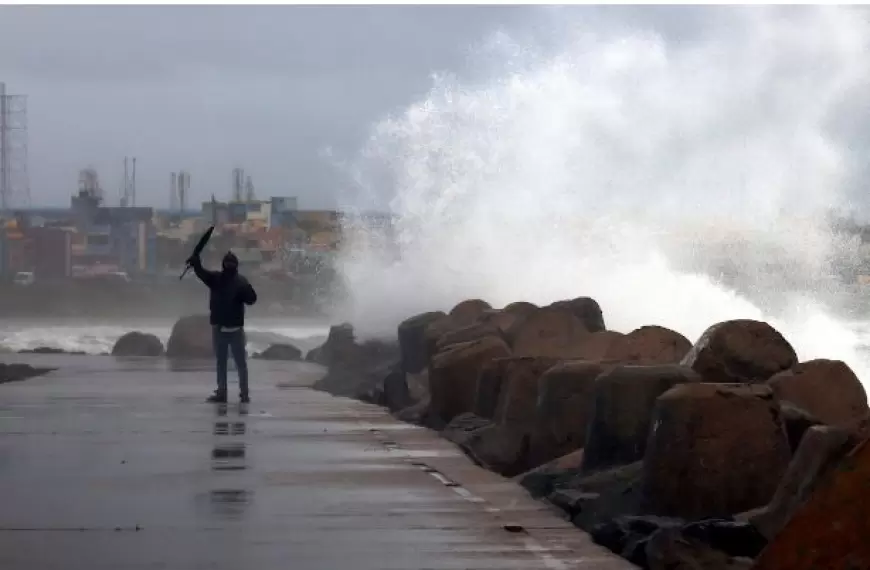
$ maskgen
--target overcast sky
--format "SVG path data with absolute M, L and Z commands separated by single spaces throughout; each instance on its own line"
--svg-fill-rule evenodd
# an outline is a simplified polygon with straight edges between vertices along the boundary
M 91 164 L 97 168 L 109 201 L 117 200 L 124 155 L 137 157 L 138 200 L 161 206 L 167 204 L 169 172 L 185 167 L 191 174 L 194 199 L 229 195 L 232 168 L 244 167 L 261 195 L 299 195 L 303 206 L 331 206 L 336 184 L 342 183 L 333 166 L 320 157 L 326 146 L 347 153 L 357 147 L 374 121 L 427 92 L 432 71 L 460 69 L 470 46 L 494 30 L 523 23 L 529 8 L 413 7 L 22 7 L 0 6 L 0 81 L 6 81 L 8 92 L 28 94 L 31 196 L 34 204 L 65 204 L 76 186 L 78 170 Z
M 8 92 L 28 95 L 31 199 L 34 205 L 67 205 L 81 167 L 96 166 L 109 203 L 117 203 L 124 155 L 137 157 L 138 202 L 163 207 L 168 204 L 169 172 L 183 168 L 191 172 L 192 203 L 207 199 L 213 191 L 221 199 L 230 195 L 232 169 L 240 165 L 252 176 L 258 195 L 298 195 L 303 208 L 330 207 L 345 181 L 340 171 L 323 154 L 329 147 L 339 156 L 351 156 L 361 147 L 374 123 L 421 98 L 431 88 L 433 72 L 472 73 L 467 57 L 493 34 L 502 30 L 521 40 L 527 34 L 541 45 L 557 41 L 560 22 L 581 18 L 652 27 L 672 40 L 690 42 L 707 28 L 728 18 L 725 9 L 709 7 L 472 7 L 466 6 L 286 7 L 5 7 L 0 8 L 0 81 L 6 81 Z
M 259 195 L 299 195 L 303 207 L 330 207 L 343 176 L 322 155 L 327 147 L 344 156 L 352 155 L 378 120 L 418 99 L 429 89 L 433 72 L 463 72 L 469 52 L 498 30 L 518 35 L 545 31 L 554 22 L 552 7 L 389 6 L 371 7 L 24 7 L 0 6 L 0 81 L 6 81 L 8 92 L 28 95 L 30 185 L 33 205 L 65 205 L 75 189 L 79 168 L 95 166 L 110 204 L 118 199 L 124 156 L 136 156 L 138 201 L 160 206 L 168 204 L 169 172 L 185 168 L 191 173 L 193 201 L 229 195 L 232 168 L 240 165 L 252 176 Z M 679 19 L 661 10 L 647 10 L 642 17 L 657 19 L 661 25 L 694 30 L 692 10 L 684 10 Z M 631 20 L 638 12 L 619 8 L 620 18 Z

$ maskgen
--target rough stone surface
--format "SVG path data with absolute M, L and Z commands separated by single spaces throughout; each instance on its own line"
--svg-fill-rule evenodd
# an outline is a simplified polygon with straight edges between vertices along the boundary
M 626 335 L 615 331 L 600 331 L 591 334 L 584 340 L 578 351 L 578 359 L 597 362 L 600 361 L 610 361 L 619 362 L 619 359 L 610 358 L 608 355 L 611 351 L 614 345 L 618 344 Z
M 533 497 L 547 496 L 556 490 L 557 485 L 569 482 L 578 472 L 582 462 L 583 450 L 579 449 L 533 469 L 518 476 L 516 480 L 521 485 L 528 490 Z
M 349 323 L 344 323 L 331 326 L 326 340 L 323 345 L 309 351 L 305 358 L 306 361 L 313 362 L 328 367 L 334 364 L 339 364 L 346 359 L 353 360 L 353 356 L 349 354 L 355 352 L 357 348 L 354 329 Z
M 549 307 L 535 311 L 518 322 L 508 331 L 507 335 L 516 356 L 546 356 L 565 359 L 582 357 L 583 343 L 587 341 L 591 333 L 586 329 L 582 321 L 566 307 L 555 308 Z
M 588 532 L 596 526 L 622 516 L 641 514 L 640 504 L 641 498 L 640 489 L 643 470 L 643 463 L 641 461 L 590 474 L 577 473 L 568 481 L 555 481 L 555 489 L 567 489 L 597 494 L 597 499 L 584 503 L 582 510 L 572 516 L 572 523 Z
M 849 428 L 836 426 L 814 426 L 807 431 L 776 491 L 768 506 L 760 511 L 749 520 L 769 539 L 775 536 L 820 484 L 829 478 L 846 454 L 857 445 L 859 432 Z
M 479 299 L 470 299 L 459 303 L 449 312 L 449 316 L 460 326 L 467 326 L 476 322 L 480 316 L 493 308 L 487 302 Z
M 419 314 L 404 321 L 398 326 L 398 340 L 401 353 L 401 361 L 404 372 L 413 374 L 421 372 L 428 366 L 430 359 L 429 347 L 426 338 L 426 329 L 429 324 L 446 317 L 445 313 L 440 311 Z
M 756 558 L 766 546 L 768 541 L 758 530 L 755 526 L 747 522 L 728 519 L 708 519 L 688 523 L 680 529 L 685 536 L 699 540 L 717 550 L 735 557 Z
M 482 429 L 487 428 L 493 425 L 492 420 L 480 417 L 472 413 L 466 412 L 455 416 L 444 428 L 440 433 L 442 437 L 460 446 L 467 444 L 473 437 L 475 433 Z
M 663 528 L 652 535 L 645 545 L 645 559 L 646 567 L 650 570 L 749 570 L 752 565 L 752 560 L 748 558 L 737 558 L 712 548 L 701 541 L 684 535 L 679 528 Z
M 15 382 L 22 381 L 27 379 L 44 375 L 54 369 L 48 368 L 34 367 L 26 364 L 16 363 L 0 363 L 0 384 L 11 382 Z
M 383 381 L 383 394 L 380 403 L 382 405 L 391 411 L 399 411 L 406 408 L 416 402 L 411 397 L 406 378 L 406 374 L 401 370 L 401 366 L 397 366 L 390 371 L 385 377 Z
M 495 413 L 495 419 L 497 423 L 533 428 L 537 423 L 538 385 L 540 376 L 557 363 L 556 359 L 548 357 L 526 357 L 508 358 L 501 362 L 502 382 Z
M 505 391 L 515 384 L 514 391 L 518 389 L 520 384 L 526 385 L 536 382 L 538 377 L 555 363 L 554 359 L 544 357 L 540 358 L 530 357 L 507 357 L 493 360 L 485 365 L 480 373 L 475 404 L 475 413 L 480 416 L 502 421 L 499 415 L 504 413 L 504 407 L 510 403 L 505 401 L 508 396 Z M 526 401 L 527 405 L 535 406 L 535 401 Z M 523 420 L 526 424 L 533 420 L 527 417 Z
M 439 337 L 435 345 L 435 352 L 436 354 L 444 351 L 451 346 L 480 339 L 489 336 L 502 337 L 502 330 L 496 324 L 490 323 L 475 323 L 463 327 L 448 331 Z
M 478 416 L 494 420 L 500 394 L 503 386 L 505 374 L 508 364 L 514 357 L 495 358 L 486 363 L 483 367 L 478 378 L 477 391 L 475 402 L 474 413 Z
M 780 409 L 790 448 L 793 453 L 796 452 L 803 437 L 808 429 L 816 425 L 822 425 L 822 422 L 804 410 L 788 402 L 780 401 Z
M 556 364 L 543 373 L 538 380 L 537 424 L 540 428 L 533 440 L 533 447 L 540 456 L 548 459 L 565 455 L 584 446 L 587 434 L 587 427 L 591 419 L 593 411 L 596 378 L 606 369 L 600 363 L 581 361 L 567 361 Z
M 613 552 L 644 568 L 647 567 L 646 545 L 649 537 L 663 529 L 678 529 L 682 521 L 665 517 L 629 515 L 617 517 L 594 526 L 589 530 L 592 539 L 597 543 L 609 549 Z
M 435 357 L 437 352 L 436 346 L 439 339 L 444 335 L 452 331 L 468 326 L 459 323 L 449 315 L 433 319 L 427 324 L 424 331 L 424 335 L 426 350 L 428 357 L 428 363 L 430 366 Z
M 703 377 L 706 382 L 717 383 L 756 383 L 765 382 L 777 373 L 794 367 L 798 362 L 794 349 L 780 333 L 765 322 L 750 320 L 732 320 L 715 324 L 706 330 L 684 358 L 682 364 L 691 367 Z
M 501 311 L 519 316 L 527 316 L 539 308 L 538 306 L 532 303 L 523 301 L 517 301 L 519 302 L 514 302 L 507 305 Z
M 155 357 L 164 355 L 164 348 L 162 343 L 159 338 L 152 334 L 143 333 L 134 331 L 126 334 L 119 338 L 114 345 L 112 351 L 112 355 L 117 356 L 148 357 Z
M 51 347 L 42 346 L 31 349 L 24 349 L 17 352 L 23 354 L 59 354 L 82 355 L 87 354 L 83 351 L 69 351 L 55 347 Z
M 178 320 L 173 327 L 166 348 L 166 357 L 183 359 L 185 358 L 196 359 L 214 358 L 212 331 L 208 316 L 204 315 L 185 316 Z
M 867 395 L 860 381 L 851 369 L 843 361 L 835 360 L 818 359 L 801 363 L 788 370 L 776 374 L 768 382 L 776 395 L 783 401 L 789 402 L 805 410 L 823 423 L 830 425 L 848 424 L 861 418 L 868 413 Z
M 559 301 L 552 303 L 550 307 L 556 309 L 567 309 L 575 315 L 589 332 L 597 332 L 606 330 L 605 322 L 603 316 L 602 311 L 598 303 L 594 299 L 587 297 L 579 297 L 574 299 Z
M 675 385 L 688 382 L 700 382 L 700 377 L 688 367 L 673 365 L 645 366 L 620 365 L 605 372 L 595 380 L 591 417 L 587 427 L 583 470 L 590 471 L 604 469 L 617 465 L 630 464 L 643 458 L 647 445 L 656 399 Z
M 495 358 L 502 358 L 510 355 L 510 350 L 503 340 L 497 337 L 488 337 L 474 341 L 454 346 L 449 350 L 435 355 L 430 370 L 430 392 L 431 398 L 430 409 L 433 416 L 446 424 L 458 414 L 474 411 L 477 394 L 478 378 L 483 367 Z
M 645 509 L 654 514 L 694 519 L 709 517 L 726 517 L 764 505 L 770 500 L 790 460 L 790 452 L 777 401 L 769 387 L 761 385 L 732 385 L 693 383 L 676 386 L 658 398 L 649 442 L 644 459 L 643 499 Z
M 442 424 L 429 421 L 429 410 L 430 404 L 428 395 L 426 398 L 394 413 L 395 417 L 401 421 L 417 425 L 429 427 L 436 429 L 444 426 Z
M 528 433 L 524 429 L 504 424 L 491 424 L 473 431 L 466 441 L 460 446 L 467 455 L 478 464 L 507 477 L 512 477 L 524 472 L 532 467 L 528 459 L 530 442 Z
M 870 440 L 864 440 L 859 446 L 842 460 L 832 472 L 829 480 L 815 489 L 806 501 L 794 514 L 759 557 L 753 569 L 762 570 L 870 569 L 870 518 L 867 514 L 867 506 L 870 501 Z
M 659 326 L 644 326 L 614 340 L 602 359 L 629 364 L 647 365 L 664 364 L 678 364 L 688 353 L 692 347 L 691 342 L 678 332 Z
M 491 325 L 497 328 L 502 335 L 507 334 L 511 327 L 515 325 L 523 316 L 518 313 L 501 310 L 486 310 L 478 318 L 477 323 L 482 324 Z
M 303 354 L 300 349 L 290 344 L 273 344 L 261 353 L 254 355 L 255 358 L 266 360 L 295 361 L 299 361 L 303 360 Z
M 407 386 L 409 396 L 414 403 L 429 398 L 429 374 L 428 369 L 425 369 L 417 374 L 405 373 L 405 382 Z
M 331 327 L 328 337 L 324 344 L 307 355 L 306 359 L 328 367 L 327 374 L 314 384 L 313 388 L 339 396 L 363 399 L 368 402 L 385 405 L 383 400 L 385 381 L 395 370 L 400 369 L 400 350 L 397 342 L 387 342 L 379 340 L 368 340 L 358 344 L 352 326 L 345 324 Z

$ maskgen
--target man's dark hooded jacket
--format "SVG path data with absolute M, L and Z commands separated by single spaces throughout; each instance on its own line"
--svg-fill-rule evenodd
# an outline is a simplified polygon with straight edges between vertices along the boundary
M 237 272 L 238 261 L 235 255 L 230 252 L 223 258 L 223 271 L 211 271 L 204 268 L 199 257 L 192 258 L 190 262 L 197 276 L 210 290 L 210 321 L 212 325 L 231 328 L 244 326 L 245 305 L 253 305 L 257 300 L 256 292 L 246 278 Z

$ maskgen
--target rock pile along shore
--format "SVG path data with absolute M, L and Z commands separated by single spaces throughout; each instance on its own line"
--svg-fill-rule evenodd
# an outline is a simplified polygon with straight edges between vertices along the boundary
M 520 301 L 497 310 L 478 298 L 461 302 L 448 313 L 435 311 L 412 316 L 399 325 L 395 339 L 358 341 L 350 324 L 333 326 L 325 343 L 305 357 L 329 369 L 316 388 L 389 408 L 397 418 L 439 431 L 480 465 L 514 479 L 535 496 L 552 503 L 596 541 L 641 567 L 654 570 L 724 569 L 797 570 L 816 568 L 870 568 L 870 519 L 861 505 L 870 498 L 870 413 L 863 385 L 844 362 L 832 360 L 800 361 L 791 344 L 767 322 L 735 320 L 712 324 L 694 344 L 678 332 L 659 326 L 647 326 L 625 333 L 607 330 L 601 308 L 594 299 L 583 297 L 540 307 Z

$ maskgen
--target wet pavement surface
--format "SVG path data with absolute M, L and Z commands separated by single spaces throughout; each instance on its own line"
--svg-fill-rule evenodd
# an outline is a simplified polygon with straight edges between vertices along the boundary
M 252 403 L 245 407 L 233 401 L 223 407 L 203 402 L 213 387 L 213 374 L 203 362 L 170 367 L 162 360 L 119 360 L 107 357 L 5 355 L 3 360 L 61 367 L 47 376 L 0 386 L 0 481 L 4 497 L 0 515 L 0 569 L 73 569 L 257 569 L 331 570 L 575 568 L 608 570 L 632 566 L 590 543 L 587 536 L 526 495 L 516 484 L 474 466 L 451 445 L 429 431 L 400 424 L 378 408 L 316 392 L 307 387 L 321 371 L 308 364 L 252 362 Z

